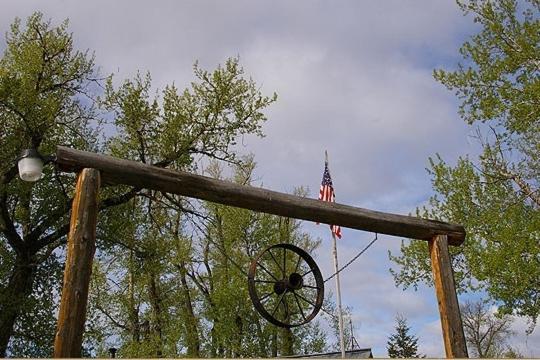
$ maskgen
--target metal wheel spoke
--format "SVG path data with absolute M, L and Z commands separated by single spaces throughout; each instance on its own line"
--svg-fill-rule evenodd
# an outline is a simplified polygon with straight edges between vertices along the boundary
M 279 281 L 267 268 L 266 270 L 266 267 L 259 262 L 256 263 L 267 273 L 273 278 L 276 282 Z
M 286 277 L 286 250 L 287 249 L 283 248 L 283 269 L 284 277 Z
M 316 305 L 314 303 L 307 299 L 303 296 L 298 293 L 297 295 L 306 302 L 310 304 L 311 305 L 316 308 Z
M 254 282 L 259 283 L 269 283 L 274 284 L 277 282 L 275 281 L 265 280 L 261 280 L 255 279 Z
M 268 298 L 273 294 L 273 292 L 269 292 L 271 293 L 268 293 L 261 297 L 259 300 L 261 302 Z
M 276 259 L 270 249 L 269 248 L 268 252 L 278 267 L 279 268 L 282 270 L 283 275 L 284 279 L 286 275 L 285 273 L 285 270 L 280 268 L 282 267 L 281 266 Z
M 298 271 L 299 265 L 302 259 L 303 258 L 299 255 L 301 254 L 296 254 L 298 255 L 298 259 L 296 264 L 294 272 L 297 273 Z
M 312 272 L 313 272 L 313 269 L 310 268 L 310 270 L 300 276 L 305 277 L 303 276 L 307 275 Z
M 298 295 L 294 291 L 292 292 L 295 298 L 297 305 L 304 320 L 305 321 L 307 320 L 302 308 L 298 299 Z
M 282 301 L 283 298 L 286 293 L 287 292 L 283 292 L 280 297 L 279 296 L 278 302 L 274 308 L 274 309 L 271 314 L 272 318 L 273 317 L 279 306 Z
M 248 277 L 248 291 L 254 306 L 261 316 L 274 325 L 285 328 L 291 328 L 305 324 L 312 320 L 321 309 L 322 299 L 324 295 L 324 284 L 322 275 L 316 263 L 309 254 L 297 246 L 286 243 L 269 246 L 260 252 L 251 262 Z

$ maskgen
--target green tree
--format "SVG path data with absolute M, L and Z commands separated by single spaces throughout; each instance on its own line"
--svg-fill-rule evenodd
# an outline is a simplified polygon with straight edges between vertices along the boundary
M 304 327 L 292 329 L 279 329 L 263 320 L 253 307 L 248 295 L 246 272 L 253 257 L 268 245 L 285 242 L 294 244 L 311 253 L 319 244 L 300 229 L 300 221 L 215 204 L 207 203 L 205 206 L 209 220 L 202 232 L 198 246 L 198 258 L 202 259 L 204 266 L 198 267 L 191 263 L 188 276 L 204 298 L 204 321 L 209 327 L 207 332 L 210 336 L 206 345 L 210 356 L 259 357 L 268 357 L 320 351 L 325 347 L 325 336 L 316 322 Z M 241 168 L 237 166 L 231 180 L 238 183 L 252 185 L 252 178 L 255 165 L 252 158 L 248 157 Z M 223 178 L 222 169 L 215 163 L 209 167 L 208 172 L 212 177 Z M 296 195 L 305 195 L 305 190 L 297 189 Z
M 540 185 L 538 181 L 540 177 L 540 114 L 537 110 L 540 102 L 540 23 L 539 19 L 540 3 L 536 1 L 517 2 L 513 0 L 491 1 L 458 1 L 460 8 L 467 14 L 472 14 L 475 22 L 481 26 L 480 32 L 464 43 L 460 50 L 463 60 L 454 71 L 438 70 L 434 72 L 435 79 L 456 93 L 461 102 L 460 115 L 470 126 L 475 126 L 481 152 L 477 160 L 470 156 L 461 157 L 454 166 L 447 164 L 439 154 L 430 160 L 429 171 L 435 193 L 426 208 L 416 210 L 418 215 L 463 224 L 467 232 L 467 238 L 463 246 L 451 248 L 452 261 L 459 291 L 483 290 L 499 303 L 501 312 L 526 316 L 534 323 L 540 312 Z M 401 268 L 393 272 L 396 284 L 406 287 L 417 286 L 420 281 L 432 284 L 427 245 L 421 241 L 408 244 L 402 243 L 401 255 L 389 255 Z
M 388 356 L 391 358 L 414 358 L 425 357 L 418 354 L 418 338 L 413 335 L 409 334 L 410 329 L 405 318 L 401 315 L 396 315 L 396 322 L 395 333 L 388 337 L 387 346 Z
M 35 291 L 48 281 L 40 278 L 54 274 L 43 267 L 57 256 L 53 250 L 63 242 L 68 228 L 67 220 L 73 177 L 53 171 L 51 167 L 45 168 L 45 180 L 34 184 L 24 183 L 18 179 L 15 160 L 23 148 L 37 148 L 44 154 L 50 154 L 57 144 L 65 144 L 83 149 L 96 149 L 95 131 L 89 124 L 95 118 L 92 106 L 85 105 L 83 94 L 95 76 L 93 58 L 86 53 L 74 50 L 71 36 L 67 31 L 67 21 L 54 29 L 49 22 L 43 21 L 41 14 L 33 14 L 23 29 L 19 20 L 14 22 L 6 39 L 7 46 L 4 55 L 0 60 L 0 162 L 0 239 L 3 251 L 1 264 L 3 276 L 0 289 L 0 356 L 5 356 L 9 340 L 16 329 L 18 334 L 24 334 L 27 329 L 20 329 L 23 311 L 25 316 L 36 313 L 31 300 Z M 39 327 L 51 322 L 39 316 L 30 321 L 43 320 L 35 324 L 41 334 L 50 334 L 52 329 Z M 50 301 L 44 311 L 54 313 L 54 306 Z M 29 349 L 43 344 L 37 341 Z M 21 339 L 19 335 L 16 345 Z
M 115 89 L 110 78 L 106 81 L 104 93 L 94 65 L 94 58 L 88 52 L 75 50 L 67 21 L 55 27 L 38 12 L 28 18 L 25 27 L 17 18 L 6 38 L 6 49 L 0 61 L 0 192 L 0 250 L 2 254 L 0 288 L 0 355 L 5 356 L 11 341 L 10 355 L 19 355 L 20 341 L 27 341 L 27 348 L 43 347 L 41 340 L 22 338 L 22 334 L 33 334 L 29 329 L 19 327 L 28 324 L 41 328 L 40 334 L 54 334 L 53 323 L 46 314 L 53 314 L 57 304 L 36 293 L 58 273 L 48 268 L 55 258 L 62 259 L 69 223 L 69 214 L 75 176 L 61 173 L 47 165 L 43 179 L 35 183 L 23 183 L 17 176 L 16 158 L 24 148 L 34 148 L 43 154 L 52 154 L 59 143 L 84 150 L 96 150 L 162 167 L 181 169 L 195 169 L 195 158 L 212 158 L 228 161 L 237 161 L 232 147 L 239 135 L 250 133 L 261 135 L 261 123 L 266 119 L 262 111 L 277 98 L 262 95 L 253 81 L 244 77 L 238 59 L 230 59 L 213 71 L 206 71 L 195 64 L 194 71 L 196 79 L 190 88 L 180 92 L 172 85 L 150 97 L 151 84 L 149 75 L 127 80 Z M 104 188 L 101 194 L 98 251 L 116 246 L 114 234 L 118 229 L 109 228 L 114 217 L 125 213 L 113 209 L 137 197 L 146 201 L 145 208 L 152 209 L 152 192 L 121 186 Z M 98 105 L 115 116 L 109 123 L 118 130 L 112 137 L 106 138 L 101 126 L 109 117 L 100 118 L 95 110 Z M 48 307 L 38 312 L 33 307 L 37 298 Z
M 14 335 L 10 346 L 11 352 L 20 356 L 29 357 L 52 357 L 52 349 L 51 345 L 54 341 L 56 322 L 56 315 L 58 307 L 57 296 L 61 290 L 62 271 L 63 267 L 61 261 L 62 259 L 57 256 L 51 256 L 43 263 L 37 267 L 35 277 L 40 280 L 34 282 L 31 294 L 24 303 L 21 308 L 21 314 L 13 329 Z
M 325 336 L 317 322 L 292 330 L 280 330 L 263 320 L 254 309 L 248 295 L 246 271 L 253 256 L 265 246 L 278 242 L 289 241 L 311 250 L 319 244 L 300 231 L 299 223 L 274 216 L 216 204 L 189 204 L 184 198 L 163 194 L 153 194 L 151 212 L 147 203 L 138 198 L 114 211 L 127 211 L 123 216 L 111 216 L 108 221 L 121 223 L 110 228 L 119 229 L 114 235 L 118 240 L 113 248 L 103 250 L 95 266 L 90 303 L 89 344 L 105 343 L 113 338 L 120 355 L 127 357 L 181 356 L 196 357 L 267 357 L 283 354 L 321 352 L 325 346 Z M 254 163 L 249 156 L 236 166 L 231 180 L 244 184 L 251 184 Z M 213 162 L 208 169 L 209 175 L 222 178 L 221 166 Z M 106 356 L 107 346 L 95 350 L 97 355 Z M 144 218 L 152 219 L 144 223 Z

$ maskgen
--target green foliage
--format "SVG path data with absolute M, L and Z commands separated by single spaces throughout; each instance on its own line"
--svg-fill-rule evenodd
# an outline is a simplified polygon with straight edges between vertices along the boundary
M 249 134 L 263 135 L 261 127 L 266 118 L 262 110 L 278 99 L 276 94 L 270 97 L 261 94 L 253 80 L 244 78 L 238 58 L 232 58 L 212 72 L 200 68 L 196 63 L 193 70 L 198 82 L 192 82 L 191 87 L 180 92 L 174 85 L 168 86 L 161 92 L 161 96 L 151 96 L 151 79 L 149 74 L 143 77 L 139 74 L 132 80 L 127 80 L 116 90 L 110 77 L 107 82 L 106 89 L 101 105 L 115 115 L 114 122 L 119 133 L 109 140 L 112 154 L 119 157 L 181 169 L 187 166 L 194 167 L 193 157 L 198 155 L 229 162 L 236 162 L 236 153 L 231 150 L 240 135 Z
M 388 356 L 391 358 L 419 358 L 426 357 L 417 353 L 417 346 L 418 338 L 409 334 L 410 329 L 405 318 L 401 314 L 396 317 L 396 322 L 395 333 L 388 337 L 387 346 Z
M 0 61 L 0 98 L 1 118 L 2 166 L 2 171 L 18 156 L 21 149 L 32 147 L 38 148 L 45 154 L 49 154 L 57 143 L 81 147 L 92 140 L 92 129 L 88 125 L 93 116 L 91 107 L 85 106 L 82 97 L 95 76 L 93 57 L 89 56 L 88 52 L 74 50 L 72 36 L 67 31 L 68 21 L 54 28 L 49 21 L 44 21 L 41 13 L 37 13 L 28 18 L 25 29 L 21 29 L 21 21 L 17 18 L 6 38 L 7 47 Z
M 470 125 L 477 125 L 476 137 L 483 149 L 477 160 L 468 156 L 459 158 L 456 165 L 447 164 L 440 155 L 430 159 L 429 171 L 435 193 L 427 207 L 416 211 L 419 216 L 462 224 L 467 232 L 467 239 L 462 246 L 450 249 L 459 291 L 484 290 L 496 301 L 501 304 L 500 311 L 526 316 L 534 323 L 540 312 L 540 203 L 538 180 L 540 176 L 540 116 L 536 109 L 540 99 L 539 46 L 540 22 L 538 18 L 540 6 L 535 0 L 519 4 L 512 0 L 459 2 L 460 7 L 467 13 L 472 13 L 481 30 L 462 46 L 460 51 L 464 60 L 455 71 L 435 70 L 434 77 L 457 95 L 461 99 L 460 114 Z M 389 255 L 401 268 L 393 273 L 397 285 L 416 287 L 420 281 L 432 284 L 427 244 L 418 242 L 402 243 L 401 255 Z
M 202 356 L 217 357 L 268 357 L 279 354 L 322 352 L 326 347 L 325 336 L 317 322 L 289 331 L 283 331 L 267 323 L 254 309 L 248 294 L 246 272 L 252 257 L 267 245 L 285 241 L 313 250 L 318 244 L 301 231 L 298 222 L 269 215 L 208 203 L 195 206 L 180 197 L 165 198 L 159 195 L 152 198 L 152 202 L 133 200 L 132 206 L 116 207 L 115 211 L 125 211 L 123 216 L 110 217 L 113 222 L 121 218 L 126 223 L 117 225 L 118 245 L 102 251 L 93 275 L 90 305 L 89 338 L 88 343 L 106 343 L 114 338 L 114 345 L 123 357 L 179 356 L 198 357 Z M 241 165 L 236 165 L 231 180 L 250 185 L 255 164 L 252 157 L 240 158 Z M 214 177 L 223 177 L 223 168 L 215 162 L 209 165 L 207 172 Z M 177 212 L 180 205 L 184 208 L 184 213 Z M 151 292 L 153 280 L 157 291 Z M 143 220 L 150 213 L 150 221 Z
M 460 112 L 463 118 L 470 124 L 479 121 L 489 121 L 510 131 L 522 132 L 537 125 L 539 116 L 535 104 L 540 84 L 538 77 L 538 67 L 540 34 L 538 30 L 540 23 L 538 19 L 540 7 L 537 1 L 526 1 L 522 14 L 518 13 L 518 5 L 516 0 L 499 0 L 495 1 L 473 0 L 471 1 L 458 1 L 460 8 L 466 13 L 473 13 L 474 21 L 482 27 L 481 31 L 464 44 L 459 51 L 466 63 L 460 63 L 456 71 L 435 70 L 434 74 L 435 78 L 455 93 L 462 101 Z
M 138 75 L 114 87 L 112 78 L 100 79 L 95 69 L 93 56 L 89 52 L 76 50 L 66 21 L 56 27 L 37 13 L 28 18 L 25 25 L 17 18 L 6 38 L 7 46 L 0 62 L 0 225 L 0 356 L 6 354 L 17 356 L 49 356 L 60 283 L 57 258 L 61 257 L 67 234 L 74 177 L 46 166 L 43 180 L 30 184 L 18 180 L 15 160 L 23 148 L 36 148 L 43 155 L 50 155 L 59 144 L 85 150 L 97 150 L 121 157 L 176 169 L 196 169 L 196 161 L 210 159 L 241 164 L 232 146 L 240 135 L 248 134 L 262 136 L 261 125 L 266 119 L 263 110 L 276 100 L 276 95 L 264 96 L 253 80 L 245 77 L 238 59 L 230 59 L 211 72 L 194 65 L 195 80 L 188 89 L 181 91 L 172 85 L 153 93 L 150 75 Z M 185 299 L 188 292 L 178 290 L 176 261 L 192 262 L 192 239 L 185 229 L 198 207 L 182 198 L 124 186 L 102 188 L 96 256 L 101 262 L 96 265 L 84 352 L 90 354 L 107 356 L 107 342 L 113 335 L 110 328 L 120 328 L 124 355 L 143 356 L 178 356 L 189 333 L 172 317 L 189 318 L 175 299 Z M 189 302 L 193 303 L 194 313 L 204 310 L 201 294 L 194 292 Z M 103 131 L 102 125 L 107 122 L 118 130 L 111 136 Z
M 325 348 L 325 337 L 317 323 L 288 330 L 277 331 L 273 325 L 266 323 L 254 309 L 247 291 L 246 271 L 252 258 L 269 245 L 283 242 L 298 245 L 310 253 L 320 244 L 301 231 L 299 221 L 209 203 L 207 207 L 212 221 L 204 236 L 203 247 L 209 254 L 207 264 L 211 271 L 206 271 L 206 281 L 197 284 L 198 289 L 207 289 L 207 314 L 213 325 L 216 336 L 213 340 L 218 349 L 210 349 L 210 355 L 220 354 L 219 348 L 233 347 L 232 356 L 267 357 L 273 356 L 274 350 L 276 354 L 287 355 L 320 351 Z M 253 171 L 255 167 L 254 159 L 247 157 L 243 162 L 244 166 L 236 167 L 233 179 L 236 183 L 251 184 Z M 219 178 L 223 171 L 214 163 L 209 169 L 210 174 Z M 303 189 L 297 189 L 296 194 L 304 193 Z M 261 344 L 260 338 L 269 339 Z M 248 332 L 243 329 L 249 324 Z M 194 283 L 199 282 L 193 276 Z
M 11 336 L 11 354 L 23 356 L 49 356 L 50 349 L 43 347 L 51 341 L 54 332 L 53 323 L 57 300 L 54 296 L 58 293 L 58 265 L 54 251 L 65 241 L 67 216 L 74 179 L 72 175 L 61 174 L 49 167 L 45 168 L 43 181 L 33 184 L 25 183 L 18 179 L 15 160 L 23 148 L 35 148 L 45 155 L 52 153 L 58 143 L 84 149 L 96 148 L 96 133 L 100 122 L 95 120 L 93 107 L 87 96 L 94 81 L 95 75 L 93 59 L 88 53 L 74 50 L 72 37 L 67 31 L 67 21 L 56 27 L 45 21 L 39 12 L 29 17 L 24 28 L 18 19 L 14 22 L 6 36 L 6 48 L 0 62 L 0 172 L 0 248 L 2 253 L 0 289 L 0 354 L 4 356 Z

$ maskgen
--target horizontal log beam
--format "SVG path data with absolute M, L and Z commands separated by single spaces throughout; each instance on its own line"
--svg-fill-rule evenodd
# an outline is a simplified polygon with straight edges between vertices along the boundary
M 56 154 L 58 167 L 64 171 L 78 171 L 84 168 L 94 168 L 100 171 L 104 183 L 121 184 L 161 191 L 256 211 L 316 222 L 339 225 L 344 227 L 415 239 L 429 240 L 438 235 L 447 235 L 449 244 L 458 246 L 465 240 L 465 231 L 462 226 L 438 221 L 375 211 L 334 203 L 330 203 L 250 186 L 241 185 L 230 182 L 184 172 L 161 168 L 137 162 L 117 158 L 101 154 L 92 153 L 59 146 Z

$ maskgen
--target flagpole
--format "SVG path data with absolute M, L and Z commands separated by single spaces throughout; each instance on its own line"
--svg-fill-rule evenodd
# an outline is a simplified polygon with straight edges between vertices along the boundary
M 338 310 L 339 337 L 340 342 L 341 356 L 343 358 L 345 358 L 345 349 L 344 338 L 343 321 L 342 306 L 340 285 L 338 260 L 337 251 L 337 244 L 336 237 L 333 230 L 331 231 L 333 240 L 333 250 L 334 270 L 336 274 L 335 278 L 337 294 Z M 328 165 L 328 154 L 325 149 L 325 161 L 327 167 Z
M 336 237 L 332 231 L 333 246 L 334 269 L 336 273 L 335 279 L 337 292 L 338 312 L 339 334 L 340 339 L 341 357 L 345 359 L 345 349 L 344 338 L 343 323 L 342 306 L 341 299 L 340 282 L 338 270 L 339 269 L 338 264 Z

